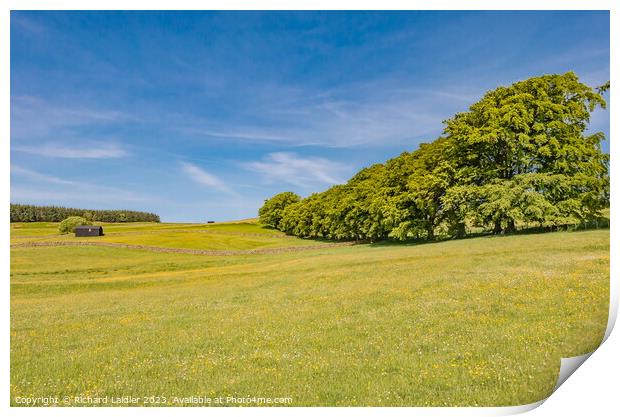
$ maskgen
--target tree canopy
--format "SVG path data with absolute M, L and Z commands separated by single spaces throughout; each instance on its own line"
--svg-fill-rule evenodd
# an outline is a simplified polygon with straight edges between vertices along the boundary
M 21 204 L 10 204 L 10 222 L 58 222 L 71 216 L 79 216 L 85 218 L 90 221 L 111 222 L 160 222 L 160 217 L 154 213 L 126 210 L 99 210 L 72 208 L 53 206 L 40 206 Z
M 90 225 L 93 223 L 83 217 L 77 216 L 70 216 L 60 222 L 58 229 L 61 234 L 73 233 L 77 226 L 86 225 Z
M 289 205 L 300 201 L 300 197 L 292 192 L 284 192 L 274 196 L 268 200 L 266 200 L 263 206 L 259 210 L 259 218 L 261 223 L 275 228 L 279 228 L 284 209 Z
M 401 240 L 420 238 L 434 239 L 437 234 L 462 237 L 473 227 L 482 228 L 498 233 L 515 231 L 517 224 L 537 225 L 542 227 L 585 224 L 600 217 L 601 210 L 609 205 L 609 156 L 601 151 L 602 133 L 586 134 L 591 114 L 597 107 L 605 108 L 606 103 L 602 96 L 603 88 L 594 89 L 581 82 L 573 72 L 535 77 L 487 92 L 482 99 L 463 112 L 444 122 L 444 133 L 434 141 L 422 145 L 413 152 L 406 152 L 386 162 L 363 169 L 346 183 L 302 199 L 291 193 L 278 194 L 266 202 L 259 212 L 261 221 L 292 235 L 333 239 L 364 239 L 377 240 L 389 238 Z

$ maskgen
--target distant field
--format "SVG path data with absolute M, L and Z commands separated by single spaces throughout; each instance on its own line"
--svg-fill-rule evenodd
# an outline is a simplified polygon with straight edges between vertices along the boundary
M 58 235 L 58 223 L 25 223 L 13 224 L 11 228 L 11 242 L 16 244 L 34 241 L 39 242 L 105 242 L 132 245 L 144 245 L 168 248 L 218 250 L 248 250 L 274 248 L 285 248 L 295 246 L 312 246 L 321 245 L 321 242 L 310 240 L 289 237 L 276 230 L 260 226 L 254 221 L 212 224 L 143 223 L 114 223 L 108 224 L 99 222 L 104 228 L 104 236 L 98 237 L 76 238 L 74 234 Z
M 276 235 L 283 235 L 283 233 L 277 230 L 264 227 L 256 223 L 254 219 L 232 222 L 227 222 L 207 224 L 185 223 L 152 223 L 148 222 L 140 223 L 108 223 L 96 222 L 96 224 L 104 226 L 104 232 L 109 233 L 149 231 L 184 230 L 199 230 L 233 232 L 247 232 Z M 58 235 L 58 223 L 46 222 L 33 222 L 31 223 L 11 223 L 11 237 Z
M 292 405 L 439 405 L 514 405 L 534 402 L 548 396 L 556 382 L 561 358 L 583 354 L 598 347 L 606 327 L 609 301 L 609 230 L 466 239 L 421 245 L 359 245 L 348 247 L 325 246 L 297 252 L 212 256 L 166 253 L 123 248 L 74 246 L 11 248 L 11 402 L 17 396 L 83 395 L 98 396 L 241 396 L 292 397 Z M 206 225 L 178 224 L 106 224 L 104 241 L 185 248 L 257 248 L 321 244 L 313 241 L 278 237 L 281 233 L 249 222 Z M 76 239 L 72 236 L 54 237 L 56 224 L 20 224 L 11 226 L 12 245 L 26 241 Z

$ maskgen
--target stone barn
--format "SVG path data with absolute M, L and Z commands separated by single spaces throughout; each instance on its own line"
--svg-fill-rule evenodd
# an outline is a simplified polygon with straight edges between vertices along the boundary
M 84 225 L 80 225 L 82 226 L 76 226 L 74 230 L 75 232 L 75 236 L 77 237 L 96 236 L 103 236 L 103 230 L 102 226 Z

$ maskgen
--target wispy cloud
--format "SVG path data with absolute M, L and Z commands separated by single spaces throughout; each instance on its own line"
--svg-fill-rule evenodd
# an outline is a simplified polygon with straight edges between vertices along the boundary
M 277 87 L 271 86 L 271 94 L 256 93 L 250 102 L 240 104 L 235 118 L 226 121 L 202 120 L 186 121 L 181 129 L 185 134 L 243 142 L 272 143 L 289 146 L 320 146 L 332 148 L 377 147 L 393 144 L 410 144 L 413 148 L 416 142 L 431 139 L 442 132 L 443 126 L 442 121 L 456 112 L 464 110 L 480 93 L 459 88 L 440 90 L 404 88 L 404 81 L 395 79 L 364 83 L 335 90 L 315 91 L 310 89 Z M 254 124 L 248 124 L 246 120 L 253 120 Z
M 314 157 L 304 158 L 294 153 L 284 152 L 275 152 L 268 155 L 261 161 L 256 161 L 242 164 L 245 168 L 260 174 L 267 180 L 271 182 L 278 182 L 289 183 L 301 187 L 305 187 L 317 184 L 326 184 L 331 185 L 343 182 L 341 175 L 350 171 L 349 167 L 343 164 L 334 162 L 323 158 Z
M 247 131 L 237 130 L 213 130 L 198 128 L 188 128 L 184 130 L 189 133 L 190 133 L 218 138 L 225 138 L 246 140 L 262 142 L 272 142 L 285 141 L 291 137 L 281 136 L 283 135 L 272 134 L 262 131 L 259 129 L 252 129 Z
M 139 120 L 136 116 L 125 112 L 109 109 L 92 108 L 85 104 L 68 105 L 63 103 L 53 103 L 36 96 L 17 96 L 11 98 L 11 136 L 12 140 L 19 139 L 48 138 L 62 134 L 66 135 L 74 133 L 76 129 L 83 127 L 102 127 L 116 125 L 129 122 L 135 122 Z
M 13 165 L 11 167 L 11 173 L 20 176 L 39 182 L 62 185 L 79 185 L 76 182 L 62 179 L 54 176 L 44 174 L 28 169 L 19 166 Z
M 237 195 L 237 193 L 228 186 L 216 176 L 191 163 L 183 162 L 182 161 L 181 165 L 183 172 L 189 176 L 193 181 L 199 184 L 210 188 L 219 190 L 232 195 Z
M 14 151 L 47 157 L 56 158 L 87 159 L 96 159 L 119 158 L 128 156 L 129 154 L 126 150 L 117 144 L 82 143 L 79 148 L 60 144 L 48 143 L 35 146 L 23 145 L 19 145 L 12 147 Z
M 11 183 L 11 201 L 42 201 L 46 203 L 71 201 L 96 203 L 108 205 L 117 203 L 151 203 L 156 201 L 154 198 L 116 187 L 64 179 L 37 171 L 11 164 L 11 175 L 28 180 L 31 184 L 26 185 L 22 184 L 15 185 Z
M 39 35 L 45 34 L 47 31 L 45 26 L 41 23 L 35 20 L 25 16 L 23 13 L 12 11 L 11 16 L 10 22 L 12 27 L 21 29 L 21 30 L 32 34 Z

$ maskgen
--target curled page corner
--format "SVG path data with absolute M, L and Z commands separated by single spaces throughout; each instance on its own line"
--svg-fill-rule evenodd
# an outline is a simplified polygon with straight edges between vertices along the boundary
M 536 402 L 517 406 L 513 406 L 501 407 L 500 410 L 501 410 L 499 415 L 513 415 L 525 413 L 530 411 L 538 407 L 543 404 L 546 400 L 546 398 Z
M 553 391 L 554 392 L 593 354 L 597 349 L 583 355 L 566 358 L 561 358 L 561 364 L 558 379 Z M 614 328 L 618 312 L 618 308 L 617 297 L 614 296 L 618 290 L 612 281 L 612 286 L 610 289 L 610 306 L 608 316 L 608 321 L 604 336 L 601 342 L 601 346 L 606 341 Z
M 560 368 L 556 384 L 550 396 L 559 389 L 562 384 L 596 351 L 596 349 L 588 353 L 578 356 L 566 358 L 561 358 Z M 618 313 L 618 308 L 617 295 L 618 290 L 612 279 L 610 291 L 610 305 L 606 330 L 600 345 L 602 345 L 607 340 L 615 325 Z M 533 403 L 515 406 L 501 407 L 497 409 L 501 415 L 512 415 L 524 413 L 532 410 L 543 404 L 549 397 Z
M 558 379 L 555 387 L 553 391 L 555 392 L 586 360 L 595 352 L 593 351 L 583 355 L 567 358 L 561 358 L 561 364 Z
M 594 351 L 583 355 L 566 358 L 561 358 L 561 364 L 557 382 L 551 395 L 593 354 Z M 512 415 L 524 413 L 532 410 L 543 404 L 549 397 L 533 403 L 516 406 L 501 407 L 501 415 Z

